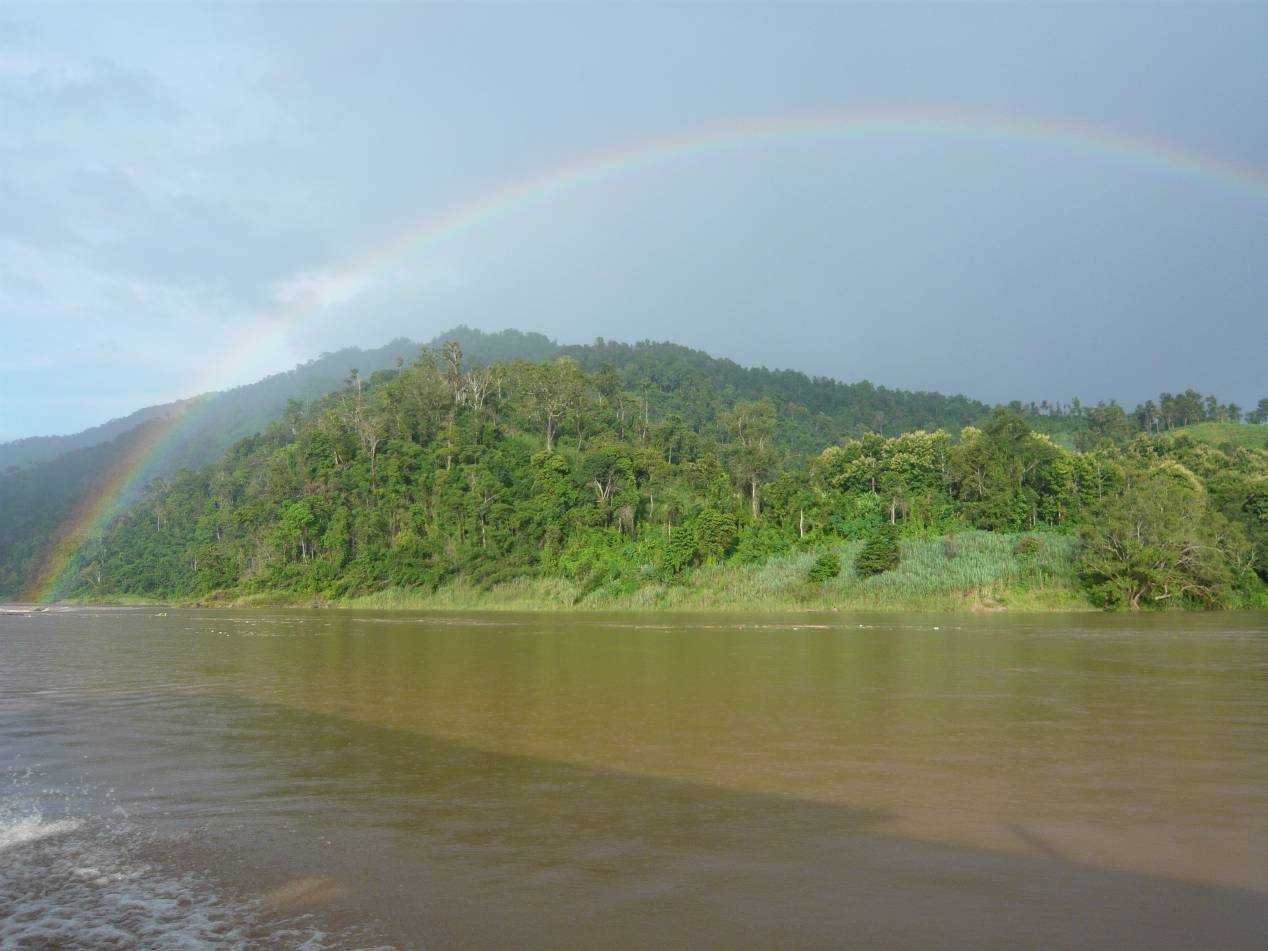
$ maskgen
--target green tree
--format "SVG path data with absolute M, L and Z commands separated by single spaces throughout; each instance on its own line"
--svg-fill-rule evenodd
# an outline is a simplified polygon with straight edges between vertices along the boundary
M 807 575 L 807 583 L 814 585 L 825 583 L 837 577 L 841 573 L 842 564 L 838 555 L 832 552 L 825 552 L 818 557 L 811 567 Z
M 698 515 L 694 524 L 694 532 L 697 551 L 705 561 L 714 561 L 723 559 L 735 543 L 738 535 L 738 527 L 735 517 L 729 513 L 723 513 L 712 510 L 705 510 Z
M 518 369 L 518 384 L 522 388 L 526 410 L 543 427 L 546 452 L 553 452 L 557 434 L 562 423 L 578 401 L 583 385 L 583 374 L 575 362 L 565 358 L 549 364 L 521 364 Z
M 752 518 L 757 519 L 760 509 L 760 487 L 772 474 L 776 459 L 772 443 L 775 420 L 774 408 L 769 401 L 739 402 L 733 410 L 723 415 L 723 421 L 734 441 L 731 456 L 732 468 L 738 482 L 745 486 L 750 498 Z
M 1191 472 L 1173 464 L 1131 474 L 1122 493 L 1105 499 L 1081 534 L 1080 572 L 1091 593 L 1107 607 L 1137 609 L 1148 606 L 1175 606 L 1188 601 L 1210 607 L 1219 605 L 1228 595 L 1234 579 L 1227 555 L 1239 555 L 1245 546 L 1239 531 L 1209 506 L 1206 492 Z
M 898 532 L 895 526 L 887 523 L 866 541 L 855 561 L 855 571 L 858 576 L 865 579 L 897 568 L 901 559 L 901 552 Z
M 951 479 L 971 521 L 978 527 L 990 530 L 1006 530 L 1036 526 L 1041 508 L 1041 487 L 1047 481 L 1041 474 L 1042 469 L 1060 458 L 1060 451 L 1047 437 L 1033 432 L 1023 418 L 1008 410 L 998 410 L 981 430 L 966 428 L 960 445 L 952 456 Z

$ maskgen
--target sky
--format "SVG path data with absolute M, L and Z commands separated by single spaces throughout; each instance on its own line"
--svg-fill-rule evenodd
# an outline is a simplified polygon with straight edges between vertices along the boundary
M 343 346 L 375 347 L 401 335 L 422 341 L 457 324 L 538 331 L 563 341 L 668 339 L 747 363 L 1000 401 L 1116 399 L 1127 404 L 1190 386 L 1248 406 L 1268 394 L 1268 4 L 434 4 L 384 3 L 80 4 L 0 4 L 0 438 L 73 432 L 144 406 L 250 381 Z M 637 149 L 718 130 L 859 114 L 943 116 L 943 125 L 836 136 L 768 136 L 622 165 Z M 540 180 L 558 185 L 516 203 L 497 198 Z M 1021 126 L 1084 130 L 1062 140 L 1015 133 Z M 966 133 L 967 117 L 985 116 L 1014 132 Z M 1159 154 L 1201 156 L 1183 167 L 1149 158 Z M 1130 155 L 1095 143 L 1146 142 Z M 581 166 L 607 170 L 578 180 L 564 170 Z

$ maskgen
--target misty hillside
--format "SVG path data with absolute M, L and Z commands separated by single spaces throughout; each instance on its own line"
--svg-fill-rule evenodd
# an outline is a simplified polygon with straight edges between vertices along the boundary
M 174 402 L 140 409 L 130 414 L 84 430 L 78 433 L 66 435 L 27 437 L 0 444 L 0 472 L 6 472 L 14 468 L 23 468 L 60 457 L 68 453 L 108 442 L 156 418 L 165 418 L 182 411 L 190 401 Z
M 151 427 L 162 424 L 153 415 L 143 423 L 100 444 L 73 450 L 56 460 L 37 464 L 0 477 L 0 597 L 13 597 L 19 594 L 36 571 L 49 543 L 82 503 L 93 496 L 103 477 L 130 454 Z
M 70 435 L 31 437 L 0 444 L 0 473 L 14 466 L 21 468 L 55 459 L 70 451 L 102 445 L 152 419 L 165 418 L 199 403 L 201 419 L 184 447 L 172 460 L 174 467 L 203 464 L 214 459 L 237 439 L 255 432 L 279 416 L 289 399 L 314 399 L 340 386 L 353 367 L 365 374 L 394 365 L 398 358 L 410 361 L 417 355 L 418 345 L 400 339 L 372 350 L 349 348 L 321 356 L 295 368 L 240 387 L 165 404 L 143 408 L 127 416 Z

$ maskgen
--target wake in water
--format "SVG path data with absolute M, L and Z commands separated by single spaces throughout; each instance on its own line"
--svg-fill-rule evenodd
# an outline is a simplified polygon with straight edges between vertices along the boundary
M 204 873 L 172 868 L 151 856 L 161 846 L 125 818 L 76 817 L 60 814 L 57 791 L 27 792 L 28 780 L 11 776 L 0 802 L 0 949 L 168 949 L 269 947 L 299 951 L 367 946 L 365 933 L 323 930 L 313 915 L 281 919 L 269 913 L 260 900 L 227 894 Z

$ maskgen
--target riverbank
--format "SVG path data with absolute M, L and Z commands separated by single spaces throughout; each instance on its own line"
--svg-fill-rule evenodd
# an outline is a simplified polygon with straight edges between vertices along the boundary
M 808 584 L 809 570 L 824 548 L 775 555 L 760 563 L 727 562 L 702 566 L 670 584 L 648 569 L 633 577 L 618 575 L 598 583 L 558 577 L 523 577 L 485 588 L 460 580 L 434 590 L 400 587 L 342 598 L 287 591 L 221 592 L 200 599 L 170 600 L 125 596 L 105 600 L 109 604 L 158 606 L 165 604 L 236 607 L 318 607 L 397 610 L 624 610 L 725 611 L 854 610 L 964 612 L 1093 610 L 1075 575 L 1075 541 L 1068 536 L 1044 535 L 1031 548 L 1017 544 L 1022 536 L 968 531 L 949 543 L 945 538 L 904 540 L 902 561 L 896 569 L 867 579 L 858 578 L 852 567 L 862 545 L 859 541 L 831 547 L 845 568 L 826 583 Z

